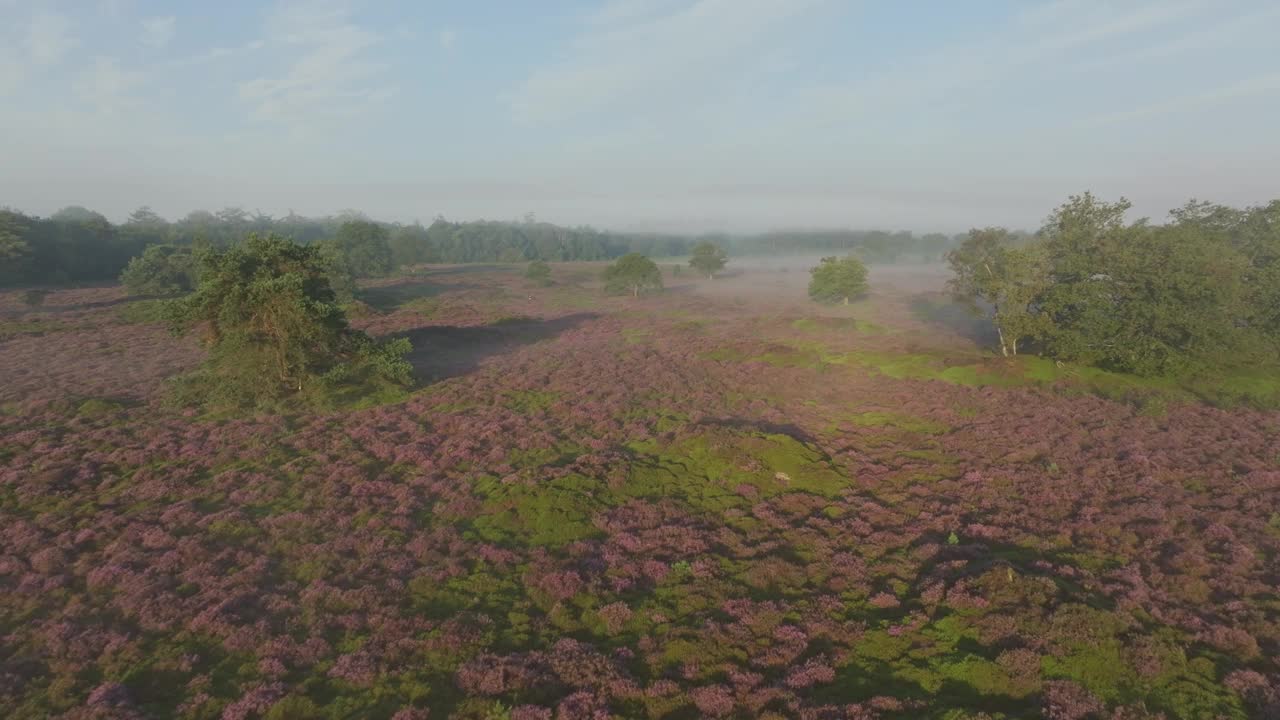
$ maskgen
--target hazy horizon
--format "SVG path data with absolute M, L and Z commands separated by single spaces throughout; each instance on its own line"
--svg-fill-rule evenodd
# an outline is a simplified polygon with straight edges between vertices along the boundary
M 68 205 L 84 205 L 117 221 L 142 204 L 173 220 L 193 210 L 237 206 L 272 214 L 328 215 L 351 207 L 386 221 L 536 217 L 556 224 L 662 232 L 756 232 L 782 228 L 875 228 L 949 232 L 995 224 L 1033 230 L 1053 207 L 1081 191 L 1133 200 L 1135 215 L 1157 219 L 1192 197 L 1244 207 L 1274 197 L 1280 148 L 1268 121 L 1280 115 L 1280 58 L 1271 46 L 1280 24 L 1280 6 L 1260 1 L 1103 3 L 1078 0 L 897 5 L 816 0 L 620 0 L 489 7 L 320 0 L 192 8 L 140 1 L 18 3 L 0 2 L 0 204 L 44 215 Z

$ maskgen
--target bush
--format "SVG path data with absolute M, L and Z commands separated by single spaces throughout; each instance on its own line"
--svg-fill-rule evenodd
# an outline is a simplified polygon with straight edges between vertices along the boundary
M 196 282 L 196 260 L 190 249 L 169 245 L 154 245 L 145 249 L 141 255 L 131 259 L 120 276 L 120 280 L 132 295 L 175 295 L 191 291 Z
M 545 262 L 541 260 L 536 260 L 530 263 L 525 273 L 525 278 L 537 286 L 546 287 L 552 285 L 550 266 Z
M 816 301 L 827 303 L 842 302 L 847 305 L 850 299 L 864 294 L 868 288 L 866 267 L 858 257 L 851 255 L 843 258 L 833 257 L 824 257 L 818 266 L 811 269 L 812 279 L 809 286 L 809 296 Z
M 631 253 L 623 256 L 605 270 L 604 275 L 606 293 L 615 294 L 631 293 L 634 297 L 651 290 L 661 290 L 663 286 L 661 272 L 653 261 L 646 257 L 637 253 Z
M 702 274 L 706 275 L 709 279 L 713 278 L 715 273 L 724 267 L 727 262 L 727 255 L 724 249 L 710 241 L 701 241 L 693 249 L 689 265 Z
M 179 402 L 244 407 L 271 405 L 282 400 L 297 399 L 323 403 L 338 395 L 351 400 L 353 387 L 367 388 L 380 385 L 405 386 L 411 383 L 411 367 L 402 357 L 412 348 L 404 339 L 378 344 L 361 332 L 350 329 L 328 279 L 330 266 L 318 248 L 299 245 L 284 237 L 250 235 L 244 243 L 229 250 L 209 252 L 202 256 L 201 281 L 196 292 L 169 305 L 169 319 L 174 333 L 183 334 L 198 325 L 205 327 L 210 354 L 201 370 L 178 383 Z

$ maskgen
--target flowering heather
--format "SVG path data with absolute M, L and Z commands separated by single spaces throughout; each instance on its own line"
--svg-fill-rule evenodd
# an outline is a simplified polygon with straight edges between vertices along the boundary
M 751 278 L 676 281 L 665 295 L 615 299 L 569 281 L 531 289 L 516 272 L 474 270 L 378 280 L 358 325 L 372 334 L 409 336 L 421 386 L 403 401 L 318 415 L 207 416 L 165 405 L 164 382 L 201 362 L 198 344 L 174 340 L 112 288 L 55 291 L 36 309 L 11 292 L 0 297 L 0 316 L 26 329 L 0 338 L 0 706 L 0 717 L 111 718 L 842 718 L 991 717 L 1130 718 L 1273 718 L 1280 707 L 1280 415 L 1182 400 L 1158 414 L 1067 380 L 1045 383 L 912 316 L 913 294 L 872 285 L 872 298 L 847 308 L 810 306 L 800 283 L 794 302 L 751 300 Z

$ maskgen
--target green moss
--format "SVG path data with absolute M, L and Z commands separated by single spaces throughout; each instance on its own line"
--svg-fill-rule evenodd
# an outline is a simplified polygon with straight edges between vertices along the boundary
M 850 418 L 854 424 L 865 427 L 888 427 L 912 433 L 932 435 L 946 434 L 950 429 L 947 425 L 926 419 L 903 414 L 880 411 L 869 411 L 855 415 Z
M 514 411 L 527 414 L 546 410 L 560 398 L 559 393 L 547 391 L 523 390 L 517 390 L 506 394 L 504 398 L 504 405 Z
M 146 300 L 138 300 L 127 303 L 116 308 L 116 315 L 119 320 L 128 324 L 156 324 L 166 322 L 165 311 L 170 301 L 162 299 L 150 299 Z
M 579 475 L 570 475 L 530 485 L 521 483 L 504 484 L 496 478 L 487 475 L 476 482 L 475 491 L 486 499 L 484 511 L 471 522 L 471 530 L 482 540 L 505 544 L 522 543 L 547 546 L 559 546 L 600 533 L 591 523 L 592 516 L 612 503 L 608 487 L 598 480 Z
M 18 320 L 1 320 L 0 325 L 0 341 L 23 335 L 42 335 L 51 333 L 81 329 L 82 326 L 47 320 L 22 321 Z
M 639 344 L 647 342 L 650 338 L 652 334 L 650 330 L 646 328 L 634 328 L 631 327 L 622 329 L 622 335 L 626 344 Z
M 128 407 L 125 403 L 109 398 L 91 398 L 81 402 L 77 409 L 76 414 L 82 417 L 96 417 L 116 413 Z

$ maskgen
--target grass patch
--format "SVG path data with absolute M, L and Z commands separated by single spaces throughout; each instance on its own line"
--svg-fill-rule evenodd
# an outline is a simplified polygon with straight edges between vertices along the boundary
M 120 306 L 116 310 L 116 315 L 119 320 L 127 324 L 156 324 L 165 322 L 165 309 L 170 301 L 163 299 L 147 299 L 133 301 Z
M 888 427 L 912 433 L 931 435 L 937 435 L 944 434 L 950 430 L 949 426 L 933 421 L 903 414 L 880 411 L 870 411 L 855 415 L 850 418 L 855 425 L 866 427 Z
M 26 335 L 40 335 L 82 329 L 82 326 L 47 320 L 34 320 L 28 321 L 6 320 L 0 322 L 0 341 Z

